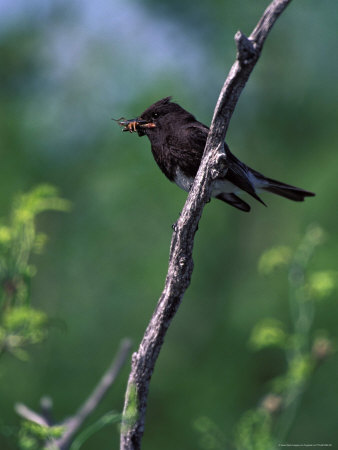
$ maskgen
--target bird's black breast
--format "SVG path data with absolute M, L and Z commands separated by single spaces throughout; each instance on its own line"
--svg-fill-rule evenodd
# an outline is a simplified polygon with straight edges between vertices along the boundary
M 165 131 L 162 136 L 159 134 L 156 139 L 151 139 L 151 147 L 154 158 L 156 162 L 164 174 L 172 181 L 174 181 L 178 167 L 187 177 L 195 177 L 199 167 L 203 153 L 208 133 L 208 128 L 197 122 L 197 126 L 189 124 L 182 126 L 177 126 Z

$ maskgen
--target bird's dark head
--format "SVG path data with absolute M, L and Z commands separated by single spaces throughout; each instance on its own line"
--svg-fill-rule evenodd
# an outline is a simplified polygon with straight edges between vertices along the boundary
M 119 124 L 124 127 L 123 131 L 133 132 L 137 131 L 138 135 L 141 136 L 147 135 L 150 139 L 157 136 L 162 132 L 168 132 L 172 126 L 176 126 L 190 121 L 194 121 L 196 119 L 192 115 L 177 104 L 178 103 L 171 102 L 171 97 L 167 97 L 156 102 L 146 109 L 140 116 L 135 119 L 125 120 L 120 119 Z

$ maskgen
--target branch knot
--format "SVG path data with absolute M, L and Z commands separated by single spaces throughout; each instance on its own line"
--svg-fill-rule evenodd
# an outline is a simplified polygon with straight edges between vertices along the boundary
M 181 256 L 179 259 L 179 264 L 182 269 L 186 264 L 187 262 L 187 257 L 185 256 Z
M 226 174 L 227 168 L 227 157 L 225 153 L 221 152 L 217 154 L 217 155 L 215 163 L 215 167 L 211 169 L 210 173 L 212 180 L 215 180 L 219 178 L 223 178 Z
M 247 65 L 253 63 L 257 59 L 259 55 L 257 51 L 253 42 L 248 38 L 239 30 L 235 35 L 235 40 L 237 48 L 237 59 L 241 65 Z

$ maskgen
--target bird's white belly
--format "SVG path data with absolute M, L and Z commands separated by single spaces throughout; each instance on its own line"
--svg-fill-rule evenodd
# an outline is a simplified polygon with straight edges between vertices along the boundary
M 179 167 L 177 167 L 175 176 L 174 181 L 180 188 L 188 192 L 190 189 L 194 180 L 192 177 L 188 177 L 181 171 Z
M 215 197 L 221 193 L 238 193 L 242 190 L 228 180 L 216 180 L 214 184 L 212 192 L 212 196 Z M 177 167 L 176 174 L 174 180 L 177 185 L 182 189 L 188 192 L 192 185 L 194 180 L 192 177 L 188 177 Z

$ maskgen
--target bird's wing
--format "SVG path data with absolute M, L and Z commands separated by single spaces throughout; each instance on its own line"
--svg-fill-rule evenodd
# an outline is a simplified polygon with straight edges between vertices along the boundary
M 200 124 L 203 126 L 192 126 L 182 127 L 179 137 L 173 133 L 166 136 L 166 144 L 170 149 L 170 154 L 172 158 L 176 159 L 179 166 L 185 174 L 191 177 L 195 177 L 199 167 L 208 134 L 208 128 Z
M 170 148 L 172 157 L 179 161 L 179 165 L 183 172 L 191 177 L 195 177 L 200 164 L 209 131 L 209 128 L 197 121 L 192 124 L 190 123 L 182 128 L 179 137 L 176 137 L 174 133 L 167 135 L 167 144 Z M 249 177 L 249 168 L 234 156 L 225 142 L 225 150 L 227 157 L 228 170 L 225 178 L 242 190 L 248 193 L 258 201 L 265 205 L 265 204 L 256 193 L 255 188 L 252 184 Z M 238 200 L 233 198 L 233 203 Z
M 257 194 L 253 185 L 250 180 L 249 173 L 249 168 L 232 154 L 227 144 L 225 142 L 225 152 L 227 156 L 228 171 L 225 178 L 242 190 L 248 193 L 257 200 L 266 206 L 265 204 Z M 196 122 L 192 125 L 188 126 L 185 130 L 187 139 L 192 145 L 194 149 L 198 150 L 199 159 L 202 157 L 208 134 L 209 128 L 200 122 Z M 238 201 L 233 198 L 232 200 Z
M 225 178 L 238 187 L 249 194 L 257 200 L 266 206 L 266 205 L 256 193 L 255 188 L 250 180 L 250 169 L 231 153 L 229 149 L 226 144 L 226 150 L 228 166 L 228 170 Z
M 199 158 L 201 160 L 206 143 L 207 138 L 209 130 L 206 126 L 199 122 L 196 121 L 192 124 L 188 124 L 184 127 L 182 127 L 182 132 L 181 137 L 186 144 L 190 144 L 190 146 Z

